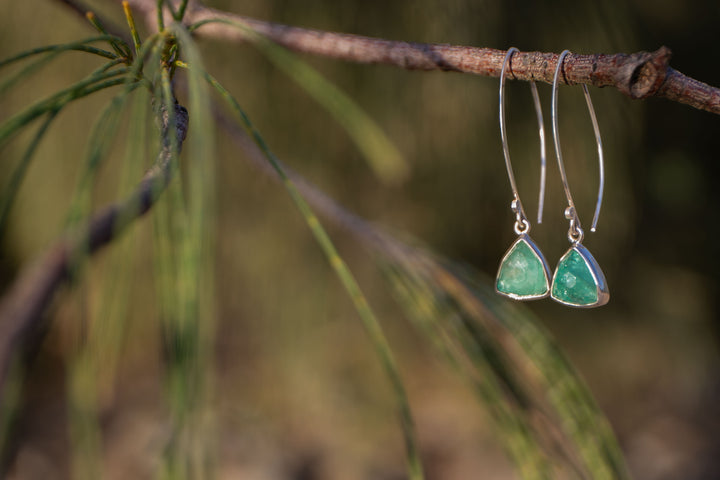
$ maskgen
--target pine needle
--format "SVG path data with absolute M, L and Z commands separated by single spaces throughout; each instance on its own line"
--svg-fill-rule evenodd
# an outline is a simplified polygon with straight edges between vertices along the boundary
M 330 238 L 312 209 L 282 167 L 246 114 L 231 94 L 207 73 L 207 80 L 230 106 L 248 133 L 263 153 L 266 159 L 278 175 L 343 286 L 350 297 L 360 317 L 390 382 L 396 398 L 408 457 L 408 475 L 413 480 L 419 480 L 424 478 L 416 437 L 415 428 L 406 392 L 390 346 L 383 332 L 381 325 L 370 306 L 350 270 L 340 256 Z
M 377 123 L 346 94 L 334 84 L 323 77 L 319 72 L 293 53 L 274 43 L 244 24 L 228 19 L 208 19 L 188 27 L 190 31 L 210 23 L 223 23 L 241 30 L 263 54 L 281 70 L 296 82 L 313 98 L 330 113 L 345 130 L 363 155 L 373 171 L 382 181 L 392 184 L 401 182 L 407 178 L 410 170 L 409 166 L 397 148 L 386 135 Z

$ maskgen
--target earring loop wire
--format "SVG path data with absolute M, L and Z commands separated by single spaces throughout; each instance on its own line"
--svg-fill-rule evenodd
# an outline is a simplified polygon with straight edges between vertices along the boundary
M 581 242 L 583 234 L 573 199 L 569 187 L 560 146 L 557 107 L 557 96 L 559 75 L 565 58 L 570 51 L 565 49 L 559 56 L 553 82 L 551 118 L 552 116 L 553 134 L 554 144 L 563 187 L 568 203 L 565 215 L 571 222 L 570 236 L 572 241 Z M 603 198 L 605 177 L 603 149 L 599 127 L 587 86 L 583 84 L 583 91 L 593 126 L 597 145 L 599 164 L 599 182 L 598 195 L 591 231 L 595 233 Z
M 510 47 L 507 52 L 503 62 L 500 77 L 499 100 L 499 118 L 503 151 L 507 172 L 514 198 L 512 204 L 512 208 L 516 215 L 516 233 L 527 232 L 530 227 L 521 202 L 513 171 L 509 153 L 507 138 L 505 116 L 505 105 L 504 96 L 505 74 L 511 62 L 511 58 L 514 53 L 519 52 L 518 48 Z M 544 207 L 545 188 L 546 178 L 546 147 L 544 123 L 540 101 L 535 82 L 531 81 L 530 86 L 538 121 L 538 128 L 540 139 L 541 161 L 541 169 L 538 214 L 538 223 L 542 223 L 542 215 Z

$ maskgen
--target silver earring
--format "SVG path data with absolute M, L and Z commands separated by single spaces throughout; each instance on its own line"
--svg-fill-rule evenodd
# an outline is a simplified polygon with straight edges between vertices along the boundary
M 510 63 L 511 57 L 519 49 L 512 47 L 508 51 L 504 60 L 501 72 L 499 94 L 499 115 L 502 144 L 506 167 L 513 195 L 511 207 L 516 216 L 514 230 L 518 237 L 502 258 L 496 278 L 496 291 L 501 294 L 517 300 L 529 300 L 547 297 L 550 292 L 550 270 L 546 260 L 538 247 L 529 235 L 530 225 L 521 203 L 512 168 L 506 136 L 504 92 L 505 72 Z M 541 223 L 544 198 L 546 170 L 545 137 L 542 112 L 535 82 L 530 83 L 538 119 L 541 150 L 541 169 L 540 196 L 538 212 L 538 223 Z
M 606 281 L 603 273 L 593 256 L 582 244 L 584 233 L 570 191 L 561 152 L 558 129 L 557 100 L 558 80 L 563 62 L 569 51 L 565 50 L 559 56 L 553 82 L 552 103 L 552 118 L 554 145 L 563 186 L 568 205 L 563 215 L 570 221 L 568 239 L 572 246 L 561 258 L 554 272 L 551 289 L 551 298 L 566 305 L 587 308 L 600 306 L 608 303 L 609 295 Z M 603 152 L 599 128 L 587 86 L 583 84 L 583 90 L 594 129 L 598 150 L 600 175 L 598 195 L 591 231 L 595 232 L 602 201 L 604 186 L 604 165 Z

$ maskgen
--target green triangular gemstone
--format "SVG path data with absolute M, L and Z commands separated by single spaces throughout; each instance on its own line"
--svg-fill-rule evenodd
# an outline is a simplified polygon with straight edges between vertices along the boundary
M 599 306 L 607 303 L 609 298 L 604 276 L 597 263 L 588 250 L 583 245 L 579 244 L 574 246 L 560 259 L 553 278 L 551 293 L 552 298 L 562 303 L 573 306 L 588 307 Z
M 496 287 L 497 292 L 518 300 L 524 300 L 540 298 L 547 296 L 550 290 L 549 281 L 549 270 L 547 263 L 539 250 L 529 236 L 524 234 L 520 236 L 507 252 L 502 260 L 497 274 Z

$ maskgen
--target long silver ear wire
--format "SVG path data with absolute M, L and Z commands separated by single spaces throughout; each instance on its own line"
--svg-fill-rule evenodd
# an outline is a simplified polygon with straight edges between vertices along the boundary
M 508 176 L 513 194 L 511 207 L 516 217 L 514 231 L 519 236 L 501 260 L 496 279 L 496 292 L 517 300 L 527 300 L 543 298 L 550 294 L 550 270 L 544 256 L 529 235 L 530 223 L 524 211 L 517 188 L 510 158 L 505 123 L 505 108 L 504 95 L 505 73 L 513 54 L 519 51 L 513 47 L 507 51 L 501 71 L 499 94 L 499 117 L 503 152 Z M 538 118 L 541 152 L 541 170 L 540 193 L 538 212 L 538 223 L 541 223 L 544 200 L 546 171 L 545 134 L 541 106 L 535 83 L 531 82 L 531 89 Z
M 547 167 L 546 146 L 546 141 L 543 116 L 539 97 L 536 85 L 534 81 L 530 81 L 530 85 L 537 116 L 540 142 L 541 168 L 538 207 L 538 218 L 537 223 L 541 225 L 543 216 Z
M 557 96 L 559 75 L 565 58 L 569 51 L 565 49 L 559 56 L 553 82 L 551 115 L 552 119 L 554 144 L 563 187 L 568 205 L 564 213 L 570 224 L 568 236 L 571 246 L 558 263 L 552 280 L 551 296 L 554 300 L 567 305 L 581 307 L 594 307 L 603 305 L 609 301 L 609 294 L 604 274 L 592 255 L 582 244 L 584 234 L 569 187 L 560 146 L 557 107 Z M 597 202 L 591 230 L 596 230 L 604 189 L 604 159 L 601 138 L 596 117 L 587 86 L 582 85 L 594 129 L 598 149 L 600 176 Z
M 513 54 L 520 51 L 516 48 L 512 46 L 507 52 L 502 68 L 501 73 L 499 95 L 499 114 L 502 144 L 506 168 L 513 193 L 514 199 L 513 212 L 516 213 L 516 228 L 521 224 L 527 224 L 526 228 L 529 230 L 529 224 L 520 200 L 518 191 L 510 158 L 507 138 L 505 116 L 504 86 L 505 82 L 505 72 L 508 65 Z M 547 162 L 546 155 L 546 146 L 544 121 L 539 96 L 535 82 L 531 80 L 530 85 L 537 117 L 540 142 L 541 170 L 538 209 L 538 223 L 542 223 L 542 217 L 544 206 Z

